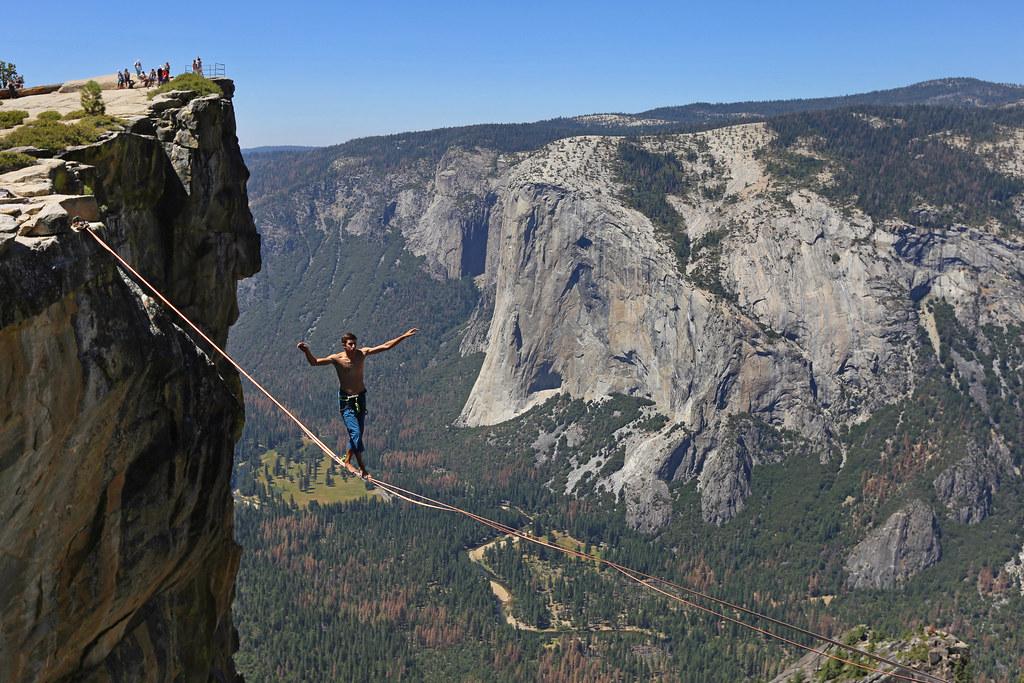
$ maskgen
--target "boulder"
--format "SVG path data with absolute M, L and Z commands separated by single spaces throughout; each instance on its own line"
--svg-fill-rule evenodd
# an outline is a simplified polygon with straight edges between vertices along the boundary
M 18 231 L 18 236 L 33 237 L 39 237 L 55 235 L 67 232 L 70 227 L 70 217 L 66 211 L 59 202 L 52 201 L 44 204 L 42 208 L 28 219 L 22 223 Z
M 150 113 L 158 115 L 169 109 L 176 109 L 185 105 L 189 99 L 189 92 L 173 90 L 156 96 L 152 99 L 150 106 Z
M 40 159 L 36 164 L 0 175 L 0 187 L 21 197 L 40 196 L 52 193 L 56 187 L 66 183 L 67 174 L 65 161 L 58 159 Z
M 95 196 L 89 195 L 82 195 L 80 196 L 69 196 L 58 199 L 58 203 L 69 216 L 76 217 L 91 222 L 100 220 L 99 209 Z

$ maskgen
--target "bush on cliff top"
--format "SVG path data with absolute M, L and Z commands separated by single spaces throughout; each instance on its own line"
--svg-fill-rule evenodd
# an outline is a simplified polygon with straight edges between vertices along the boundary
M 19 110 L 5 110 L 0 112 L 0 129 L 9 128 L 21 124 L 29 115 L 27 111 Z
M 0 152 L 0 174 L 20 169 L 32 165 L 36 162 L 35 158 L 22 153 Z
M 201 96 L 211 94 L 223 95 L 223 92 L 219 85 L 204 77 L 193 73 L 185 73 L 177 76 L 168 82 L 149 92 L 148 96 L 151 100 L 156 95 L 172 91 L 187 91 L 195 93 L 195 96 Z
M 63 149 L 71 146 L 88 144 L 96 141 L 102 133 L 121 127 L 123 123 L 115 117 L 105 116 L 87 116 L 71 124 L 50 120 L 34 120 L 0 138 L 0 149 L 8 149 L 21 146 L 31 146 L 46 149 Z

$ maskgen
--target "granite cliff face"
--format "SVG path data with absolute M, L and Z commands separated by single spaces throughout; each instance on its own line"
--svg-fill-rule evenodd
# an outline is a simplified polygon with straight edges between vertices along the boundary
M 623 468 L 603 478 L 600 487 L 625 496 L 633 525 L 653 531 L 669 521 L 669 483 L 698 480 L 705 521 L 722 525 L 743 509 L 753 466 L 776 459 L 754 440 L 739 441 L 727 425 L 734 416 L 752 416 L 769 428 L 795 434 L 816 446 L 824 457 L 841 457 L 836 432 L 911 394 L 920 375 L 918 335 L 925 330 L 936 355 L 946 343 L 936 330 L 929 302 L 948 301 L 961 324 L 973 328 L 1024 321 L 1024 287 L 1018 273 L 1024 247 L 1018 238 L 995 230 L 969 227 L 937 228 L 895 220 L 881 221 L 830 201 L 809 188 L 789 186 L 768 172 L 761 155 L 773 138 L 765 124 L 746 124 L 702 133 L 639 139 L 649 151 L 691 159 L 686 168 L 695 180 L 688 193 L 668 198 L 683 219 L 694 250 L 685 274 L 679 270 L 669 244 L 646 216 L 624 204 L 616 172 L 618 140 L 593 136 L 563 139 L 531 152 L 500 154 L 491 150 L 450 148 L 434 167 L 425 161 L 382 171 L 350 157 L 334 162 L 333 174 L 309 201 L 311 223 L 322 229 L 364 235 L 396 230 L 436 278 L 474 276 L 483 296 L 463 341 L 463 352 L 484 351 L 485 360 L 459 421 L 466 425 L 487 425 L 507 420 L 559 393 L 596 401 L 614 392 L 650 398 L 669 419 L 660 433 L 629 441 Z M 1000 472 L 1015 476 L 1006 453 L 981 468 L 952 468 L 934 483 L 956 520 L 981 520 Z M 1001 144 L 1000 162 L 1012 169 L 1021 152 L 1010 134 Z M 977 369 L 962 361 L 964 376 L 979 376 Z M 595 467 L 573 461 L 578 471 Z
M 1019 223 L 1024 219 L 1024 144 L 1019 119 L 980 141 L 939 130 L 907 143 L 967 154 L 960 162 L 1001 173 L 1007 188 L 1000 217 L 942 220 L 949 207 L 927 202 L 921 188 L 909 187 L 911 211 L 871 212 L 831 191 L 849 169 L 815 149 L 813 135 L 788 147 L 789 161 L 818 169 L 810 180 L 795 182 L 775 156 L 780 135 L 771 123 L 746 123 L 695 133 L 640 137 L 630 142 L 647 153 L 675 158 L 686 182 L 665 199 L 682 221 L 690 248 L 684 262 L 663 226 L 627 201 L 619 138 L 591 135 L 563 138 L 526 151 L 500 151 L 480 145 L 447 145 L 441 154 L 402 150 L 416 142 L 414 135 L 383 139 L 373 154 L 338 153 L 289 194 L 266 193 L 263 225 L 270 243 L 282 245 L 312 228 L 338 237 L 399 238 L 437 280 L 472 276 L 481 296 L 460 343 L 462 354 L 483 353 L 482 365 L 457 422 L 464 426 L 488 426 L 514 418 L 560 394 L 599 403 L 612 393 L 648 399 L 663 420 L 651 428 L 621 428 L 602 450 L 583 453 L 568 446 L 533 449 L 539 461 L 563 460 L 568 472 L 558 491 L 575 497 L 605 490 L 624 503 L 629 524 L 652 534 L 671 526 L 683 484 L 695 482 L 704 522 L 724 526 L 746 509 L 760 467 L 800 450 L 842 472 L 852 451 L 868 443 L 870 464 L 842 506 L 851 530 L 842 547 L 844 557 L 879 525 L 874 513 L 913 481 L 935 519 L 936 539 L 945 524 L 978 525 L 994 512 L 999 492 L 1019 485 L 1021 467 L 1019 334 L 1024 318 L 1024 243 Z M 847 126 L 880 131 L 910 125 L 900 118 L 844 111 Z M 879 576 L 887 570 L 881 553 L 854 553 L 859 575 Z M 892 532 L 885 541 L 894 558 L 915 555 L 914 534 Z M 896 586 L 939 557 L 904 563 L 898 578 L 847 584 Z M 934 421 L 963 420 L 963 438 L 936 442 Z M 557 435 L 524 435 L 524 442 L 555 444 L 575 426 L 561 424 Z M 950 391 L 958 396 L 951 414 L 938 416 L 937 400 Z M 916 402 L 927 402 L 930 415 L 914 416 Z M 913 444 L 904 433 L 918 419 Z M 871 435 L 853 443 L 859 429 Z
M 233 447 L 245 419 L 237 373 L 210 357 L 163 307 L 144 293 L 87 234 L 67 230 L 69 215 L 29 231 L 19 213 L 30 205 L 15 189 L 4 205 L 19 223 L 0 234 L 0 392 L 0 487 L 6 494 L 0 506 L 0 606 L 0 680 L 233 680 L 235 642 L 230 609 L 240 549 L 233 541 L 230 477 Z M 128 130 L 55 156 L 79 178 L 70 189 L 95 196 L 98 233 L 221 344 L 238 314 L 235 283 L 260 269 L 259 240 L 247 206 L 245 169 L 235 134 L 230 82 L 224 81 L 226 97 L 162 96 L 132 120 Z

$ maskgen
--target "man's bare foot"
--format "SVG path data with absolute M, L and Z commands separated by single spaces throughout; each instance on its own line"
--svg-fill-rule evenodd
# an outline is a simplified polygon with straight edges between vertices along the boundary
M 370 476 L 367 470 L 366 469 L 362 469 L 361 472 L 362 472 L 362 476 L 363 478 L 367 478 Z

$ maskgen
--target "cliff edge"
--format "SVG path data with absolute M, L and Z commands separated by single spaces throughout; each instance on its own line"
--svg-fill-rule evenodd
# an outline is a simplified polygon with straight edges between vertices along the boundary
M 234 444 L 245 420 L 241 391 L 236 371 L 214 360 L 162 307 L 145 294 L 88 235 L 68 229 L 73 215 L 89 220 L 102 237 L 221 344 L 237 316 L 236 282 L 260 269 L 259 240 L 248 206 L 245 168 L 236 139 L 230 80 L 221 82 L 225 96 L 172 92 L 140 105 L 123 130 L 108 133 L 92 144 L 60 150 L 27 150 L 42 159 L 33 167 L 0 177 L 0 397 L 0 529 L 0 680 L 148 681 L 237 679 L 231 656 L 237 645 L 230 610 L 240 550 L 234 541 L 230 476 Z

